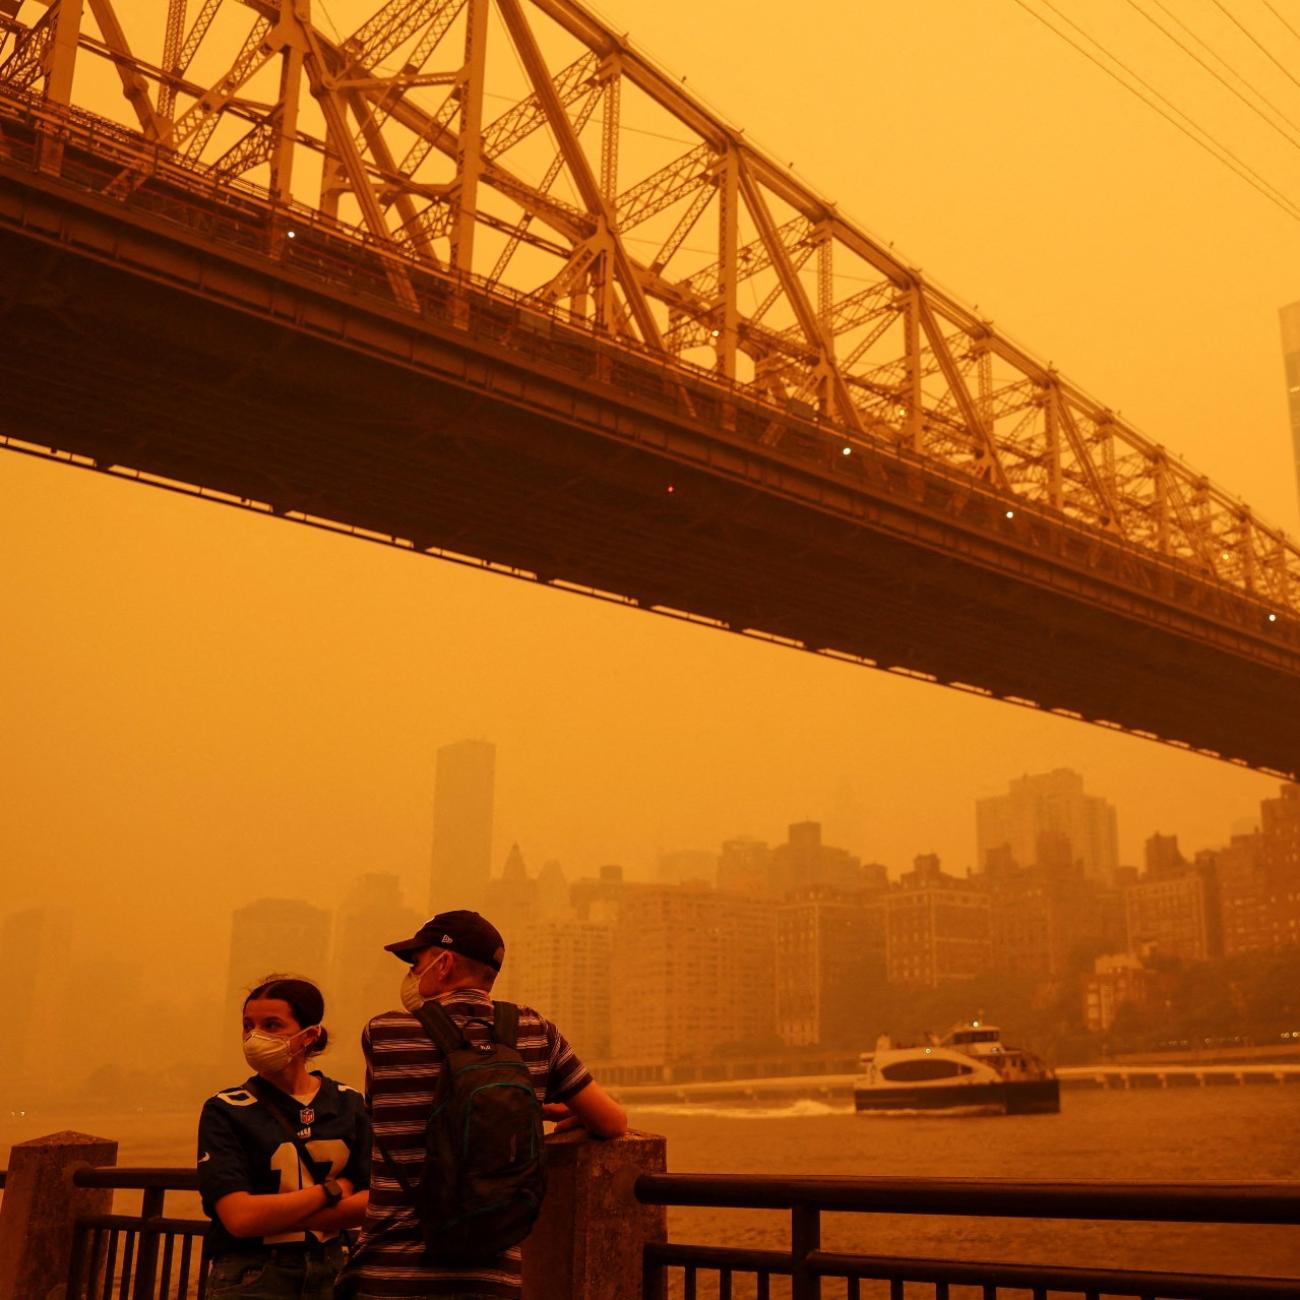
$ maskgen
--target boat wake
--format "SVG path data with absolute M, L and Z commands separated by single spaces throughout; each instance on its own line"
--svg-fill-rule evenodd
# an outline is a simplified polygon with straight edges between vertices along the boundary
M 803 1099 L 775 1107 L 742 1102 L 731 1104 L 712 1103 L 706 1100 L 694 1102 L 638 1104 L 630 1101 L 627 1108 L 637 1114 L 677 1115 L 704 1118 L 737 1119 L 763 1119 L 814 1118 L 851 1114 L 853 1110 L 851 1103 L 832 1103 L 811 1099 Z

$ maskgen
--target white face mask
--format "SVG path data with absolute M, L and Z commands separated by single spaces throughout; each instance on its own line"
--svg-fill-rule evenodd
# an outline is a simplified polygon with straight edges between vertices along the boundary
M 295 1053 L 291 1045 L 294 1035 L 285 1037 L 254 1029 L 243 1038 L 243 1054 L 249 1066 L 257 1072 L 273 1074 L 281 1073 L 289 1067 Z
M 419 986 L 424 974 L 431 970 L 435 962 L 431 963 L 418 973 L 413 966 L 402 979 L 400 989 L 400 997 L 402 1005 L 408 1012 L 413 1014 L 428 1000 L 421 992 Z

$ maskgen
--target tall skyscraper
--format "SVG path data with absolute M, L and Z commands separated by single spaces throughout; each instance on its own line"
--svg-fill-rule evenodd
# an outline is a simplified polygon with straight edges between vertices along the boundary
M 495 746 L 485 740 L 462 740 L 438 748 L 435 779 L 429 914 L 464 907 L 478 909 L 484 907 L 492 859 L 495 757 Z
M 1300 496 L 1300 301 L 1280 308 L 1280 318 L 1285 372 L 1288 394 L 1288 405 L 1293 447 L 1293 454 L 1298 496 Z
M 1003 866 L 1007 860 L 1021 867 L 1039 866 L 1059 868 L 1078 864 L 1089 878 L 1107 883 L 1118 865 L 1117 820 L 1114 807 L 1103 798 L 1084 794 L 1082 776 L 1068 769 L 1058 769 L 1049 773 L 1023 776 L 1010 782 L 1009 794 L 976 800 L 979 870 L 987 868 L 991 852 Z
M 327 1002 L 325 1022 L 331 1034 L 332 1050 L 339 1049 L 329 1072 L 354 1085 L 361 1077 L 360 1033 L 369 1018 L 399 1006 L 399 981 L 407 968 L 384 949 L 384 945 L 415 933 L 424 918 L 405 905 L 397 875 L 374 872 L 359 876 L 346 893 L 335 920 L 330 973 L 331 999 Z
M 67 954 L 74 949 L 70 935 L 71 913 L 63 909 L 31 908 L 8 914 L 0 924 L 0 986 L 10 991 L 8 996 L 0 1000 L 0 1041 L 3 1045 L 4 1070 L 0 1082 L 0 1096 L 9 1088 L 20 1089 L 35 1082 L 46 1082 L 46 1072 L 34 1047 L 55 1028 L 67 1019 L 68 998 L 75 996 L 69 986 Z M 52 1066 L 62 1069 L 62 1062 L 55 1060 Z

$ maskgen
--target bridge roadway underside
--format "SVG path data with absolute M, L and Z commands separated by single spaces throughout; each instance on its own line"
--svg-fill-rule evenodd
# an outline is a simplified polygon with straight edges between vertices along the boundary
M 165 220 L 0 162 L 0 436 L 197 486 L 522 570 L 542 581 L 569 583 L 875 662 L 1135 730 L 1288 775 L 1300 769 L 1300 647 L 1294 633 L 1245 631 L 1260 604 L 1019 504 L 1008 522 L 1005 500 L 884 449 L 845 456 L 829 433 L 797 422 L 772 442 L 774 411 L 699 383 L 692 403 L 654 365 L 463 290 L 420 318 L 383 301 L 379 291 L 324 283 L 313 271 L 303 239 L 278 257 L 217 247 Z

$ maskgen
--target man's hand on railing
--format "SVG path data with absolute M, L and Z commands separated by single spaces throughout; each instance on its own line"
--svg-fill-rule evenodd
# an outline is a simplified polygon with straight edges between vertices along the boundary
M 627 1130 L 627 1118 L 623 1108 L 604 1091 L 599 1084 L 592 1081 L 564 1103 L 547 1103 L 542 1107 L 544 1119 L 556 1121 L 556 1133 L 578 1128 L 584 1129 L 594 1137 L 608 1139 L 622 1136 Z
M 553 1132 L 560 1133 L 584 1127 L 581 1121 L 565 1103 L 547 1103 L 542 1106 L 543 1119 L 549 1122 L 554 1122 L 555 1126 Z

